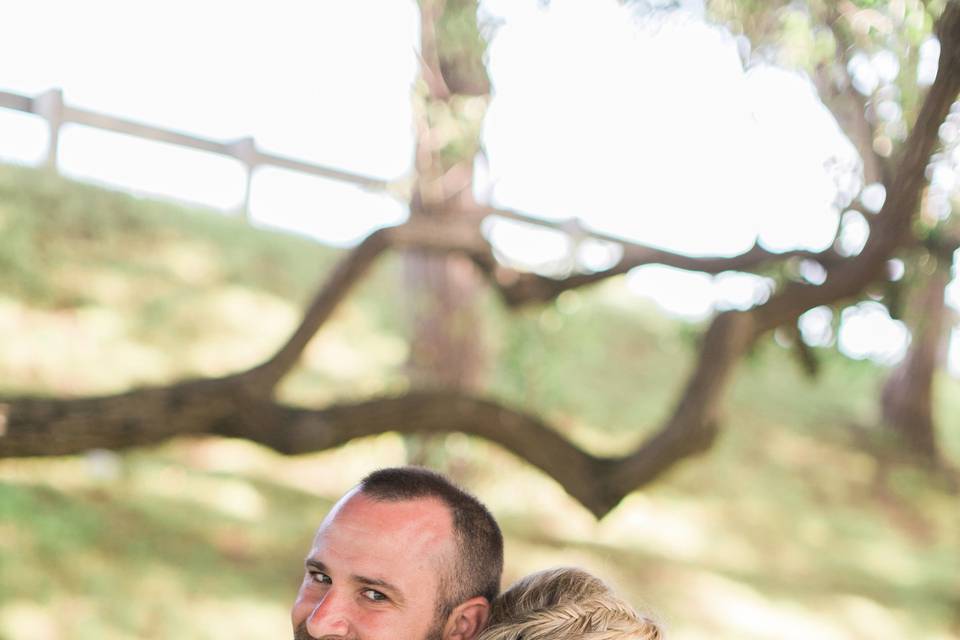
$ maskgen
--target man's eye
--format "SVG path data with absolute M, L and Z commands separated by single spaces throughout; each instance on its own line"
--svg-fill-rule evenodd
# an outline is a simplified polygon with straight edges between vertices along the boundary
M 332 579 L 327 575 L 321 572 L 315 571 L 309 572 L 311 577 L 314 582 L 322 584 L 332 584 Z
M 363 596 L 369 600 L 376 602 L 379 602 L 388 600 L 387 596 L 382 593 L 372 589 L 367 589 L 362 592 Z

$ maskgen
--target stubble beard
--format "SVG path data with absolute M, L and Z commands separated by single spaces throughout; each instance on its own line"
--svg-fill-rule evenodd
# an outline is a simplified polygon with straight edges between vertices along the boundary
M 364 640 L 353 634 L 346 636 L 331 636 L 327 635 L 315 638 L 309 634 L 306 628 L 306 623 L 304 620 L 295 628 L 293 640 Z M 442 633 L 443 625 L 438 615 L 434 620 L 431 628 L 421 640 L 442 640 Z M 396 638 L 395 640 L 416 640 L 414 639 Z

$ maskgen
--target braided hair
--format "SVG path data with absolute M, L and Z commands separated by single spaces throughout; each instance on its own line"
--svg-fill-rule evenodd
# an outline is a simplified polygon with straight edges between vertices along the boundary
M 574 568 L 557 568 L 531 574 L 514 584 L 494 601 L 489 625 L 476 640 L 663 640 L 662 631 L 653 621 L 643 616 L 617 595 L 602 581 L 586 571 Z

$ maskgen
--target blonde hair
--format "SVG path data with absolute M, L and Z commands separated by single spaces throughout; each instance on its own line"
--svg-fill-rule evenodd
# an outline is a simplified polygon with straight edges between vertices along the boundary
M 496 599 L 492 606 L 489 626 L 478 636 L 476 640 L 662 640 L 663 636 L 658 626 L 651 620 L 643 616 L 617 595 L 602 581 L 586 571 L 574 568 L 556 568 L 532 574 L 518 581 Z

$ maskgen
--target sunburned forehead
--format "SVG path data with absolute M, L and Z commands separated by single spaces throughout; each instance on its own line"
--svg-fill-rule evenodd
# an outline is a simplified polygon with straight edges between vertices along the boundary
M 338 560 L 365 570 L 378 566 L 403 570 L 402 564 L 428 567 L 435 573 L 440 564 L 451 557 L 454 547 L 452 515 L 446 505 L 438 499 L 428 498 L 399 501 L 381 501 L 373 499 L 357 491 L 352 491 L 337 503 L 320 526 L 314 539 L 311 556 L 319 554 L 330 558 L 324 562 Z
M 334 505 L 318 529 L 318 534 L 335 521 L 348 523 L 352 526 L 357 526 L 400 531 L 408 527 L 419 528 L 425 527 L 439 535 L 453 536 L 453 523 L 451 511 L 441 500 L 431 497 L 392 501 L 379 500 L 366 495 L 357 488 L 346 494 Z

